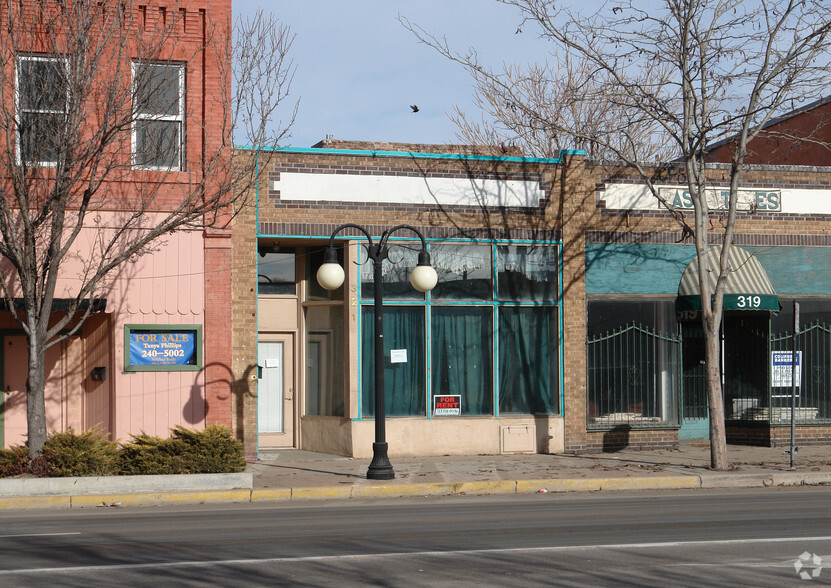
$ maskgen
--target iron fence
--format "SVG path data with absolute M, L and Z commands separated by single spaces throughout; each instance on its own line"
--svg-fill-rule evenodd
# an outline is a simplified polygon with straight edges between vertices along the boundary
M 678 394 L 680 383 L 680 358 L 681 340 L 633 323 L 587 340 L 588 390 L 587 425 L 589 429 L 606 429 L 624 426 L 630 428 L 647 428 L 665 426 L 677 426 L 679 421 Z
M 822 424 L 831 422 L 831 380 L 829 372 L 829 363 L 831 356 L 831 327 L 818 322 L 799 330 L 797 337 L 797 348 L 801 353 L 801 365 L 795 415 L 795 420 L 802 424 Z M 788 387 L 773 387 L 771 391 L 769 406 L 748 407 L 742 414 L 742 420 L 757 420 L 768 421 L 772 424 L 785 424 L 791 421 L 792 388 Z M 786 332 L 771 336 L 771 351 L 791 351 L 793 347 L 793 333 Z

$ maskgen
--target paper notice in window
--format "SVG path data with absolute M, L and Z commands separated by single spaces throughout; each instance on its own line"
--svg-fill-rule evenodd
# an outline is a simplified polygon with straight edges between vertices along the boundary
M 407 349 L 395 349 L 390 351 L 390 363 L 407 363 Z

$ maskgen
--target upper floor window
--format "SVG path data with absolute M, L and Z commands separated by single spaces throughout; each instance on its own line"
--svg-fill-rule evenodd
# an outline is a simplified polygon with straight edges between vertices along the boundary
M 134 118 L 132 136 L 133 166 L 139 168 L 177 171 L 183 169 L 184 147 L 185 64 L 145 62 L 134 62 L 133 67 L 133 76 Z
M 63 57 L 33 56 L 17 57 L 16 83 L 18 111 L 17 116 L 17 137 L 18 159 L 29 164 L 55 165 L 58 160 L 59 148 L 65 141 L 64 136 L 69 97 L 68 79 L 69 69 L 68 61 Z

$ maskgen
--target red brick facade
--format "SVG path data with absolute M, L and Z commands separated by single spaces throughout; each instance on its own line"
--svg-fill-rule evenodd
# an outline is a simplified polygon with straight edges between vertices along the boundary
M 89 48 L 79 61 L 91 70 L 87 72 L 66 57 L 68 71 L 73 67 L 91 80 L 82 105 L 82 142 L 104 125 L 117 138 L 104 137 L 106 154 L 89 167 L 73 197 L 80 199 L 87 188 L 94 192 L 82 230 L 101 231 L 98 223 L 140 210 L 135 227 L 154 222 L 178 209 L 189 195 L 199 202 L 225 191 L 230 172 L 231 144 L 228 116 L 230 89 L 231 0 L 182 0 L 135 2 L 22 1 L 3 4 L 0 14 L 4 35 L 4 90 L 9 113 L 22 58 L 59 62 L 69 50 L 60 17 L 75 14 L 76 4 L 96 18 L 70 23 L 80 29 L 83 22 L 101 22 L 112 28 L 97 37 L 96 24 L 88 33 Z M 59 400 L 47 398 L 48 428 L 99 428 L 123 441 L 138 433 L 166 435 L 173 426 L 203 427 L 217 422 L 232 427 L 231 320 L 231 231 L 201 228 L 201 218 L 188 225 L 177 227 L 114 270 L 104 282 L 115 284 L 102 296 L 108 299 L 105 314 L 90 318 L 61 359 L 65 372 L 46 375 L 62 387 Z M 175 66 L 181 82 L 177 99 L 177 164 L 157 167 L 136 163 L 138 124 L 131 120 L 138 64 Z M 125 342 L 126 325 L 134 323 L 162 330 L 166 324 L 192 326 L 202 334 L 201 369 L 130 372 L 126 365 L 131 352 Z M 66 264 L 95 256 L 82 249 L 91 245 L 83 238 L 77 240 Z M 54 181 L 54 164 L 32 165 L 29 173 L 41 175 L 45 186 Z M 3 331 L 19 337 L 19 327 L 8 316 L 0 316 Z M 116 99 L 124 112 L 121 127 L 111 122 L 119 119 L 105 108 Z M 14 157 L 17 146 L 3 151 L 5 157 Z M 90 379 L 93 367 L 106 376 Z M 5 194 L 14 193 L 5 177 Z M 15 136 L 9 128 L 1 140 Z M 11 41 L 12 31 L 17 35 L 14 47 Z M 0 441 L 4 423 L 0 417 Z M 112 116 L 102 123 L 106 111 Z
M 748 143 L 746 163 L 753 164 L 815 166 L 831 166 L 831 151 L 828 147 L 831 136 L 831 98 L 826 97 L 769 122 L 757 138 Z M 708 158 L 712 162 L 730 163 L 735 151 L 736 142 L 728 140 L 710 148 Z

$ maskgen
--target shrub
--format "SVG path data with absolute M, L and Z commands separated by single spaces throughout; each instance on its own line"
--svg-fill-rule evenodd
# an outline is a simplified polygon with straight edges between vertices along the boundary
M 8 449 L 0 449 L 0 477 L 4 477 L 19 476 L 27 473 L 29 466 L 28 448 L 24 446 L 15 446 Z
M 127 475 L 153 475 L 186 473 L 183 460 L 178 450 L 174 447 L 173 439 L 166 439 L 141 433 L 140 435 L 133 435 L 131 441 L 122 445 L 121 452 L 121 473 Z
M 109 441 L 96 429 L 77 434 L 70 428 L 65 432 L 51 434 L 44 445 L 42 454 L 33 460 L 28 458 L 28 449 L 24 446 L 0 450 L 0 478 L 28 474 L 41 477 L 158 474 L 209 473 L 243 472 L 246 466 L 242 441 L 233 438 L 226 426 L 212 425 L 203 430 L 193 430 L 178 426 L 171 430 L 171 438 L 162 438 L 145 434 L 135 435 L 119 448 L 117 443 Z
M 35 460 L 37 467 L 32 470 L 36 475 L 57 477 L 62 476 L 102 476 L 118 474 L 120 465 L 119 460 L 118 443 L 107 440 L 99 431 L 92 429 L 77 435 L 71 428 L 64 432 L 57 432 L 50 435 L 44 444 L 41 456 Z
M 242 442 L 232 437 L 230 432 L 226 427 L 219 425 L 212 425 L 201 431 L 188 429 L 177 425 L 172 431 L 172 439 L 184 462 L 185 467 L 188 473 L 218 473 L 241 472 L 245 469 L 244 449 Z

